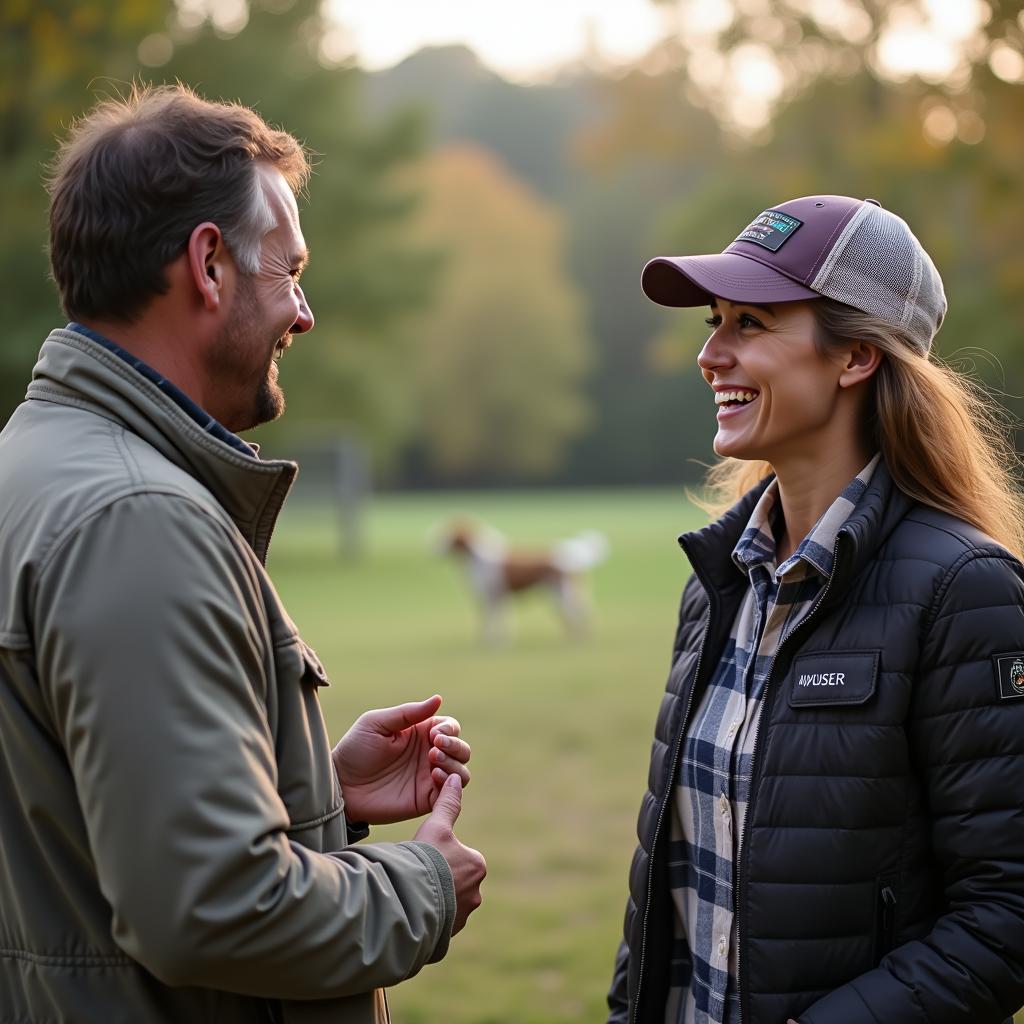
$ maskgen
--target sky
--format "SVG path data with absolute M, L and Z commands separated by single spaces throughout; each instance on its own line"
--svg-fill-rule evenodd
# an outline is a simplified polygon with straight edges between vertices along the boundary
M 681 28 L 701 58 L 689 64 L 690 75 L 705 94 L 721 96 L 722 115 L 741 131 L 756 131 L 769 122 L 774 107 L 787 86 L 778 59 L 780 22 L 773 17 L 773 0 L 679 0 L 659 5 L 649 0 L 519 0 L 514 4 L 499 4 L 485 0 L 328 0 L 337 27 L 321 42 L 326 59 L 341 62 L 352 57 L 368 71 L 390 67 L 425 45 L 467 44 L 486 65 L 511 80 L 526 83 L 549 79 L 558 69 L 586 55 L 591 66 L 627 63 L 647 53 L 658 40 Z M 874 59 L 883 73 L 898 79 L 916 75 L 930 82 L 953 82 L 968 71 L 964 56 L 990 13 L 986 0 L 920 0 L 915 4 L 898 1 L 888 5 L 886 30 Z M 831 32 L 856 44 L 866 39 L 872 24 L 858 0 L 809 0 L 815 15 Z M 719 52 L 714 40 L 730 23 L 736 6 L 759 19 L 761 33 L 726 56 Z M 1019 77 L 1024 79 L 1024 62 L 1017 53 L 1018 62 Z M 245 0 L 211 0 L 220 4 L 241 3 Z
M 482 0 L 329 0 L 339 27 L 329 45 L 338 60 L 354 52 L 360 65 L 372 71 L 391 66 L 425 45 L 466 44 L 489 66 L 514 81 L 536 81 L 588 51 L 612 63 L 624 63 L 645 53 L 662 35 L 677 9 L 672 3 L 660 7 L 649 0 L 519 0 L 514 4 L 499 4 Z M 894 3 L 890 9 L 890 32 L 879 56 L 884 67 L 897 75 L 920 74 L 927 78 L 944 78 L 956 66 L 963 42 L 983 22 L 987 7 L 983 0 L 923 0 L 924 20 L 908 4 Z M 849 0 L 814 0 L 815 12 L 852 38 L 865 29 L 863 12 Z M 720 31 L 730 20 L 730 0 L 698 0 L 687 5 L 689 28 L 699 33 Z M 746 8 L 761 6 L 770 14 L 770 0 L 739 0 Z M 755 63 L 748 53 L 742 63 L 748 68 Z
M 516 81 L 529 81 L 541 78 L 555 67 L 568 63 L 594 48 L 609 61 L 617 64 L 642 55 L 662 34 L 662 15 L 650 0 L 519 0 L 514 4 L 499 4 L 482 0 L 331 0 L 332 11 L 343 28 L 337 40 L 338 49 L 356 52 L 360 64 L 370 70 L 391 66 L 423 46 L 461 43 L 470 46 L 489 67 Z

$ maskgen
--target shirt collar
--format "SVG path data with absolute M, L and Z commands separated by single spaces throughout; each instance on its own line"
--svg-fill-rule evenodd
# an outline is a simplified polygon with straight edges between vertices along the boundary
M 840 529 L 849 519 L 866 490 L 881 458 L 879 452 L 868 463 L 846 487 L 819 519 L 789 558 L 775 569 L 776 580 L 788 574 L 804 575 L 814 570 L 826 581 L 832 573 L 835 543 Z M 732 553 L 733 560 L 739 569 L 748 574 L 754 566 L 774 564 L 777 551 L 777 544 L 773 530 L 773 523 L 778 511 L 778 481 L 773 479 L 756 504 L 745 528 Z M 795 572 L 799 567 L 803 567 L 803 573 Z
M 81 334 L 117 355 L 153 383 L 182 409 L 209 434 L 249 457 L 257 457 L 258 448 L 250 445 L 229 430 L 192 400 L 188 395 L 148 364 L 133 354 L 101 334 L 77 322 L 70 322 L 66 329 Z

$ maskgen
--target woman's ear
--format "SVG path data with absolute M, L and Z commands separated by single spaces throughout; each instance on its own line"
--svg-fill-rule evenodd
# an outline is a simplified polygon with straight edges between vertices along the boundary
M 848 388 L 861 383 L 871 378 L 878 368 L 882 359 L 882 352 L 876 345 L 866 342 L 855 342 L 844 352 L 844 361 L 838 381 L 840 387 Z

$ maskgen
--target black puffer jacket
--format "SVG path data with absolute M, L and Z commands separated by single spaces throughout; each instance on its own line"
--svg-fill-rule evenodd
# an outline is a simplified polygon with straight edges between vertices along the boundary
M 999 1024 L 1024 1003 L 1024 566 L 976 529 L 908 499 L 880 464 L 868 491 L 837 539 L 833 579 L 805 620 L 783 641 L 767 681 L 736 883 L 741 1017 L 744 1024 L 881 1024 Z M 663 1024 L 672 933 L 671 905 L 665 862 L 667 803 L 685 726 L 728 635 L 747 582 L 730 555 L 764 486 L 760 486 L 715 524 L 679 539 L 695 570 L 683 593 L 673 664 L 657 720 L 647 792 L 641 806 L 622 945 L 609 998 L 610 1022 Z

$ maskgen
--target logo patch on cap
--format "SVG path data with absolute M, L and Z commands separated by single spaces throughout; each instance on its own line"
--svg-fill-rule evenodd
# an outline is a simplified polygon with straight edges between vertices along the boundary
M 735 240 L 755 243 L 775 253 L 804 222 L 788 214 L 768 209 L 754 219 Z
M 993 656 L 1001 700 L 1024 698 L 1024 652 Z

